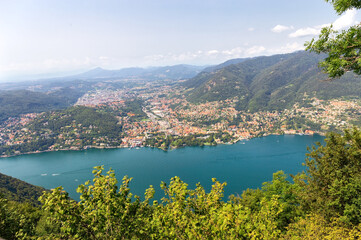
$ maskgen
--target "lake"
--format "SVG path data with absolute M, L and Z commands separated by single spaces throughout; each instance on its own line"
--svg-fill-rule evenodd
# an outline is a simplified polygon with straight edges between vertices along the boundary
M 30 183 L 50 189 L 61 185 L 75 200 L 79 197 L 76 191 L 77 186 L 93 178 L 91 171 L 95 165 L 104 165 L 106 172 L 110 168 L 114 169 L 119 183 L 125 174 L 133 178 L 130 187 L 132 193 L 143 197 L 146 188 L 153 184 L 156 190 L 156 199 L 163 195 L 159 186 L 162 180 L 168 183 L 172 176 L 179 176 L 184 182 L 188 183 L 189 188 L 195 189 L 195 184 L 200 182 L 208 192 L 212 184 L 213 177 L 222 182 L 227 182 L 225 196 L 239 193 L 248 188 L 260 188 L 263 182 L 271 180 L 274 172 L 282 170 L 288 174 L 295 174 L 305 169 L 302 165 L 307 151 L 307 146 L 311 146 L 318 141 L 322 141 L 324 137 L 317 135 L 312 136 L 286 135 L 271 135 L 266 137 L 252 139 L 248 141 L 242 141 L 232 145 L 224 145 L 200 147 L 187 147 L 166 152 L 162 150 L 149 148 L 131 149 L 93 149 L 81 151 L 60 151 L 18 156 L 0 159 L 0 172 L 20 179 Z

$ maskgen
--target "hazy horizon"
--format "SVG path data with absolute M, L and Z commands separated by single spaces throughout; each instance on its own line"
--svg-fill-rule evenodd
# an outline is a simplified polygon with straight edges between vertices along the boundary
M 5 79 L 1 79 L 0 77 L 0 83 L 19 82 L 33 81 L 42 80 L 52 79 L 76 76 L 76 75 L 81 74 L 97 69 L 110 70 L 110 71 L 114 70 L 118 70 L 136 68 L 141 68 L 146 69 L 166 67 L 171 67 L 179 65 L 185 65 L 201 67 L 208 68 L 206 67 L 216 66 L 228 61 L 233 60 L 238 58 L 230 58 L 218 63 L 205 65 L 187 64 L 180 63 L 178 64 L 170 65 L 148 66 L 141 67 L 139 66 L 132 66 L 121 68 L 107 68 L 98 66 L 94 66 L 88 69 L 81 69 L 69 71 L 61 72 L 47 72 L 36 74 L 20 75 L 16 75 L 8 77 Z M 272 56 L 270 55 L 258 55 L 260 56 L 248 57 L 244 57 L 247 58 L 254 58 L 266 56 Z M 302 50 L 296 50 L 298 51 L 293 51 L 295 52 L 300 51 Z M 273 55 L 277 55 L 277 53 L 275 54 L 271 54 Z
M 276 1 L 259 0 L 250 2 L 245 0 L 177 1 L 164 1 L 160 0 L 150 1 L 140 0 L 131 2 L 110 0 L 105 2 L 96 0 L 60 1 L 35 0 L 31 1 L 20 0 L 0 2 L 0 81 L 26 80 L 39 76 L 43 78 L 71 75 L 87 71 L 96 67 L 108 69 L 119 69 L 131 67 L 169 66 L 183 64 L 203 66 L 219 64 L 229 59 L 242 58 L 293 52 L 304 49 L 304 42 L 317 36 L 322 26 L 333 23 L 336 29 L 342 29 L 361 21 L 361 15 L 355 10 L 350 10 L 341 16 L 336 15 L 330 4 L 323 1 L 300 0 L 288 1 L 284 0 Z

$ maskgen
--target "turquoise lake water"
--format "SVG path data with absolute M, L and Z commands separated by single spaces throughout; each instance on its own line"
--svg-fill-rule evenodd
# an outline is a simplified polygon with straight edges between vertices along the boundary
M 195 184 L 200 182 L 208 192 L 212 184 L 213 177 L 222 182 L 226 181 L 225 196 L 232 194 L 240 194 L 247 188 L 260 188 L 263 182 L 271 180 L 274 172 L 282 170 L 288 174 L 295 174 L 305 169 L 302 165 L 307 151 L 307 146 L 311 146 L 318 141 L 323 141 L 323 137 L 318 135 L 310 136 L 288 135 L 278 136 L 272 135 L 267 137 L 257 138 L 231 145 L 221 145 L 213 147 L 187 147 L 166 152 L 158 149 L 147 148 L 133 149 L 95 149 L 80 151 L 64 151 L 33 154 L 0 159 L 0 172 L 20 179 L 30 183 L 50 189 L 62 185 L 72 198 L 79 199 L 76 190 L 77 186 L 93 178 L 91 171 L 95 165 L 103 165 L 106 171 L 110 168 L 114 169 L 119 183 L 125 174 L 133 178 L 130 187 L 132 193 L 143 197 L 145 189 L 152 185 L 156 188 L 156 198 L 163 196 L 159 186 L 162 180 L 168 183 L 172 176 L 179 176 L 184 182 L 188 183 L 189 188 L 195 189 Z

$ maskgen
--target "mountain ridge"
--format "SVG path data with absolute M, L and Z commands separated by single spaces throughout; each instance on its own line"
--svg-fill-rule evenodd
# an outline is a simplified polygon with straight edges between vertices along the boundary
M 325 56 L 301 51 L 295 53 L 258 57 L 245 60 L 239 63 L 229 65 L 212 72 L 202 72 L 195 77 L 188 80 L 183 84 L 187 89 L 187 100 L 194 103 L 223 100 L 235 97 L 238 101 L 238 109 L 254 111 L 265 110 L 278 110 L 291 107 L 295 102 L 302 101 L 304 94 L 311 95 L 325 99 L 345 96 L 348 97 L 358 97 L 361 89 L 361 78 L 352 73 L 348 73 L 342 78 L 331 81 L 327 81 L 327 75 L 323 74 L 318 67 L 318 63 Z
M 38 199 L 43 193 L 46 189 L 42 187 L 36 186 L 13 177 L 0 173 L 0 198 L 5 198 L 12 201 L 23 202 L 27 202 L 33 205 L 40 205 L 40 203 Z
M 175 80 L 185 79 L 190 78 L 194 76 L 203 70 L 206 66 L 199 66 L 183 64 L 177 64 L 179 65 L 165 66 L 155 67 L 141 68 L 137 67 L 125 68 L 115 70 L 111 70 L 105 69 L 98 67 L 77 75 L 67 77 L 74 77 L 80 79 L 90 79 L 113 78 L 143 78 L 152 80 L 156 78 L 161 79 L 165 79 L 169 78 Z

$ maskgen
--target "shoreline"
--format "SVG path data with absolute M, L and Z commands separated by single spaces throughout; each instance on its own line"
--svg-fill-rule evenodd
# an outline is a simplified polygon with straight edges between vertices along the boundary
M 52 150 L 36 151 L 17 154 L 9 155 L 0 155 L 0 158 L 7 158 L 24 155 L 28 155 L 42 153 L 50 152 L 65 151 L 81 151 L 91 149 L 112 149 L 133 148 L 145 148 L 143 147 L 156 148 L 162 150 L 166 152 L 170 150 L 178 149 L 180 148 L 191 147 L 186 145 L 187 146 L 177 147 L 172 147 L 168 149 L 161 148 L 161 147 L 139 146 L 108 146 L 110 147 L 102 146 L 103 147 L 96 146 L 92 146 L 79 149 L 58 149 Z M 311 136 L 316 135 L 324 136 L 327 134 L 320 132 L 316 132 L 313 134 L 298 134 L 300 133 L 292 134 L 276 134 L 274 133 L 264 134 L 261 136 L 254 136 L 249 138 L 239 139 L 238 139 L 233 142 L 221 143 L 217 143 L 217 145 L 203 145 L 206 146 L 229 145 L 232 145 L 237 143 L 241 141 L 246 141 L 251 139 L 264 137 L 273 135 L 277 136 L 288 135 Z M 201 147 L 199 146 L 194 146 L 197 147 Z

